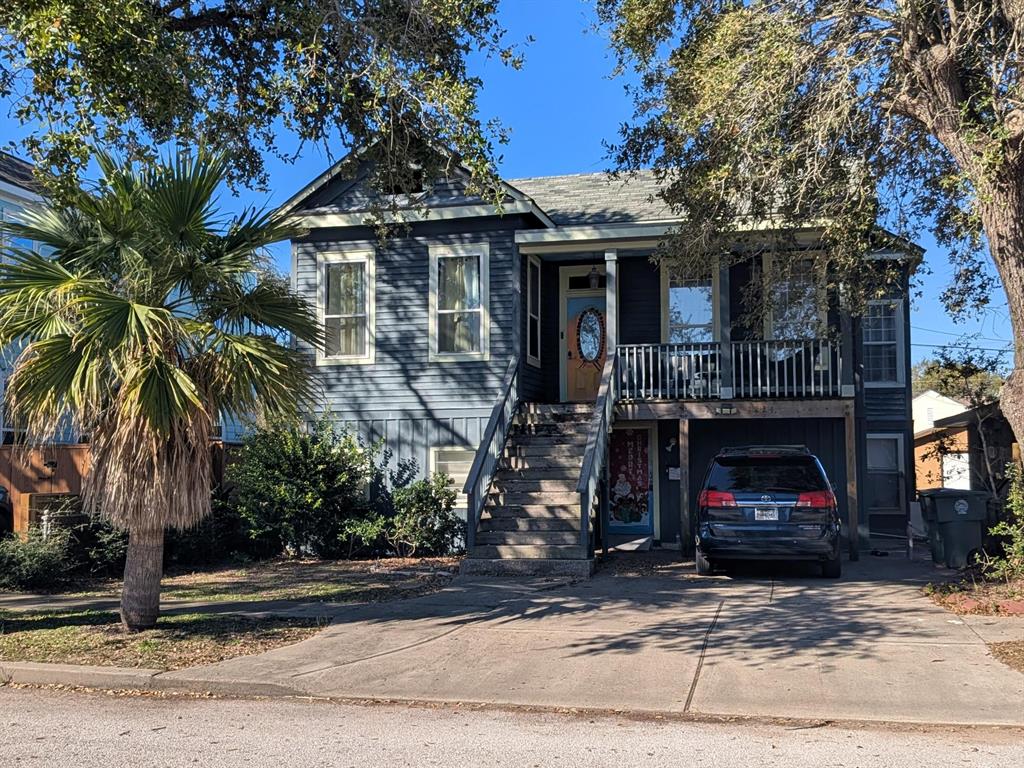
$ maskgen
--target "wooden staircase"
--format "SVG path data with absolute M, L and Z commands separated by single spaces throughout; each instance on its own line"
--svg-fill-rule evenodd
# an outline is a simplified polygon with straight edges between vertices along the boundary
M 545 404 L 525 403 L 517 414 L 489 490 L 476 533 L 475 542 L 462 566 L 463 573 L 487 574 L 560 575 L 589 576 L 592 566 L 588 547 L 581 543 L 581 520 L 580 497 L 577 488 L 593 410 L 591 404 Z

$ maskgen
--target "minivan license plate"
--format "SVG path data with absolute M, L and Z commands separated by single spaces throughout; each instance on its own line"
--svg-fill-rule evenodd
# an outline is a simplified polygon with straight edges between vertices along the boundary
M 754 517 L 755 521 L 778 521 L 778 510 L 775 508 L 755 508 L 754 513 Z

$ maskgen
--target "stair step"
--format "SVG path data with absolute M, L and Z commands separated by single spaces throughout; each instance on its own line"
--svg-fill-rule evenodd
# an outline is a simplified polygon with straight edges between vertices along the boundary
M 573 531 L 577 536 L 579 531 L 579 515 L 575 515 L 571 518 L 567 517 L 544 518 L 526 517 L 500 517 L 496 518 L 484 517 L 480 520 L 479 532 L 494 531 Z
M 579 451 L 560 455 L 516 456 L 505 456 L 501 463 L 499 471 L 525 472 L 529 471 L 531 477 L 554 477 L 566 472 L 578 476 L 582 463 L 583 450 Z
M 521 413 L 515 417 L 513 424 L 517 426 L 540 425 L 589 425 L 592 419 L 592 414 L 588 413 L 550 414 Z
M 500 544 L 498 545 L 479 545 L 472 548 L 469 557 L 486 559 L 503 558 L 568 559 L 577 559 L 582 560 L 587 558 L 587 551 L 581 545 L 516 545 Z
M 491 490 L 493 492 L 511 493 L 526 492 L 552 492 L 556 493 L 575 492 L 579 477 L 579 472 L 567 472 L 555 477 L 538 477 L 532 474 L 513 473 L 504 471 L 494 478 Z
M 510 441 L 510 448 L 541 449 L 547 449 L 562 448 L 569 449 L 580 456 L 584 453 L 587 441 L 587 435 L 581 433 L 572 435 L 514 435 Z M 541 455 L 544 455 L 542 450 Z
M 558 422 L 542 421 L 544 422 L 522 424 L 514 427 L 513 435 L 560 436 L 570 436 L 574 438 L 578 435 L 588 435 L 590 431 L 590 422 L 578 422 L 572 421 Z
M 574 504 L 554 505 L 521 504 L 515 505 L 508 504 L 485 507 L 483 515 L 495 519 L 506 518 L 563 519 L 580 519 L 580 510 L 579 497 L 577 496 Z
M 569 414 L 592 414 L 596 405 L 592 403 L 525 403 L 522 408 L 522 412 L 526 414 L 552 414 L 556 415 Z
M 483 531 L 477 533 L 476 546 L 497 545 L 538 546 L 561 546 L 579 544 L 580 532 L 571 530 L 555 531 Z
M 573 487 L 573 490 L 547 491 L 520 491 L 516 490 L 506 491 L 492 489 L 487 498 L 487 503 L 493 505 L 530 506 L 537 505 L 552 506 L 570 505 L 574 503 L 579 504 L 580 496 Z

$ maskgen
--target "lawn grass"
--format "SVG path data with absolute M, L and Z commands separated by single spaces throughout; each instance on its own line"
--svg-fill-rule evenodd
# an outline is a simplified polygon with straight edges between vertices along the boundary
M 47 612 L 0 612 L 0 661 L 23 661 L 148 668 L 169 670 L 214 663 L 231 658 L 259 653 L 307 639 L 326 625 L 320 619 L 280 617 L 252 618 L 227 615 L 195 614 L 166 615 L 160 618 L 155 629 L 134 633 L 124 632 L 117 613 L 90 611 Z

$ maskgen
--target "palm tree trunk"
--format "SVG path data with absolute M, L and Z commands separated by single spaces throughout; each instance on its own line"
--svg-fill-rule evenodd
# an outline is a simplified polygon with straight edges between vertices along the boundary
M 121 617 L 124 628 L 129 631 L 137 631 L 154 627 L 159 616 L 160 588 L 163 569 L 164 528 L 158 527 L 130 531 L 128 545 L 121 602 Z

